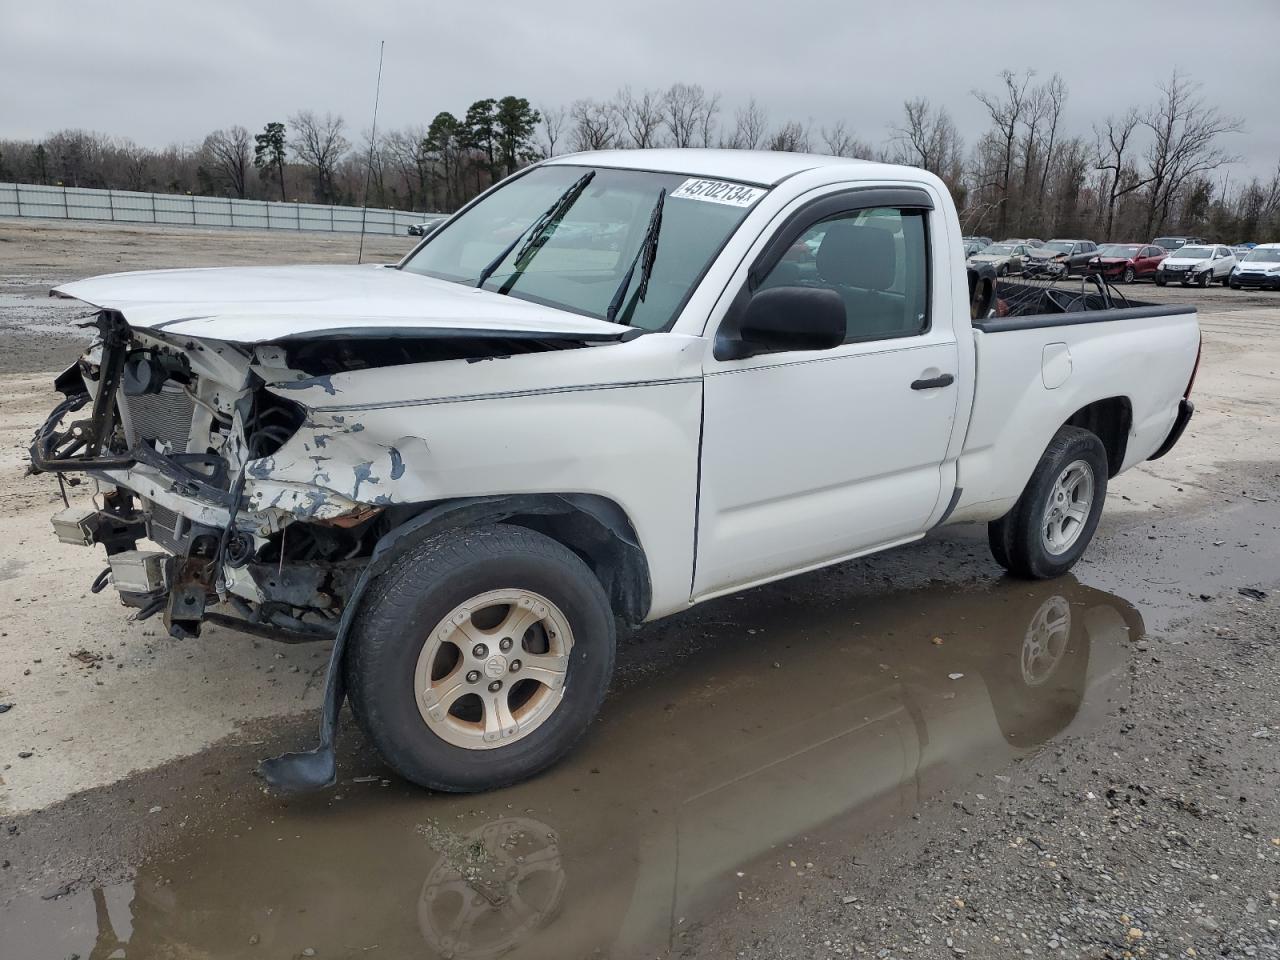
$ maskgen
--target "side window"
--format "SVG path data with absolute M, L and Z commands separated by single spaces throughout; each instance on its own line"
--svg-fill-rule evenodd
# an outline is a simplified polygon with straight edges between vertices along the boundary
M 846 307 L 846 343 L 915 335 L 928 329 L 929 270 L 926 211 L 885 207 L 853 211 L 820 221 L 807 229 L 760 284 L 758 289 L 782 286 L 810 286 L 831 289 L 839 293 Z

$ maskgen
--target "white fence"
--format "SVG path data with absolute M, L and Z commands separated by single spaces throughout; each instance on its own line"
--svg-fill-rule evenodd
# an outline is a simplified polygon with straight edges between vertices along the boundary
M 0 216 L 8 216 L 133 223 L 147 223 L 263 229 L 305 230 L 359 233 L 363 217 L 365 232 L 373 234 L 403 234 L 411 224 L 424 220 L 425 213 L 354 207 L 109 190 L 27 184 L 0 183 Z

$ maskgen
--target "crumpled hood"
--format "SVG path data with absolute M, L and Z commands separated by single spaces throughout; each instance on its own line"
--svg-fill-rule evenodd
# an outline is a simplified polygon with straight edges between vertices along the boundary
M 306 336 L 358 336 L 363 333 L 442 335 L 547 336 L 614 340 L 629 328 L 487 291 L 383 266 L 306 266 L 185 269 L 112 274 L 61 285 L 51 293 L 120 312 L 131 327 L 246 344 Z
M 1030 258 L 1041 260 L 1050 260 L 1065 257 L 1067 254 L 1047 249 L 1038 249 L 1030 251 L 1027 255 Z

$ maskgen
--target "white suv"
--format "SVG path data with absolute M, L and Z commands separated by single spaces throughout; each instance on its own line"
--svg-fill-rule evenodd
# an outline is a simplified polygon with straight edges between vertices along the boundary
M 1237 264 L 1235 256 L 1226 245 L 1215 244 L 1211 245 L 1187 245 L 1170 254 L 1160 265 L 1155 276 L 1155 283 L 1160 286 L 1176 281 L 1184 285 L 1197 284 L 1205 288 L 1212 282 L 1228 283 L 1233 270 Z
M 1270 243 L 1257 246 L 1244 255 L 1230 275 L 1229 284 L 1233 290 L 1248 287 L 1280 290 L 1280 243 Z

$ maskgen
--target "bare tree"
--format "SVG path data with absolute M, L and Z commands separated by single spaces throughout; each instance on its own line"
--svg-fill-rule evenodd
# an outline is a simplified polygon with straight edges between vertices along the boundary
M 711 147 L 715 140 L 718 125 L 716 120 L 720 107 L 720 93 L 711 93 L 702 100 L 698 117 L 698 129 L 701 146 L 705 148 Z
M 847 131 L 844 120 L 839 120 L 830 127 L 821 127 L 819 133 L 826 152 L 831 155 L 840 157 L 861 158 L 868 158 L 872 152 L 870 146 L 859 140 Z
M 1009 216 L 1010 189 L 1019 124 L 1027 105 L 1028 91 L 1034 72 L 1029 70 L 1020 76 L 1007 69 L 999 74 L 1005 89 L 996 93 L 974 90 L 973 95 L 986 108 L 993 125 L 993 142 L 999 145 L 1000 151 L 994 186 L 998 192 L 997 232 L 1002 236 L 1006 235 Z
M 811 152 L 812 147 L 810 131 L 807 125 L 803 125 L 797 121 L 791 120 L 783 124 L 771 137 L 768 142 L 768 149 L 778 151 L 797 152 L 804 153 Z
M 768 123 L 767 113 L 753 96 L 746 104 L 735 111 L 733 137 L 724 145 L 736 149 L 759 149 L 765 140 Z
M 428 143 L 428 128 L 418 125 L 401 130 L 392 131 L 384 135 L 380 151 L 394 169 L 404 189 L 403 200 L 405 206 L 411 209 L 422 209 L 429 206 L 430 186 L 433 179 L 432 152 Z
M 896 150 L 893 159 L 897 162 L 920 167 L 941 177 L 949 183 L 959 179 L 963 146 L 957 127 L 944 107 L 934 108 L 926 98 L 917 98 L 904 102 L 904 122 L 902 127 L 893 128 L 892 142 Z
M 1046 101 L 1048 132 L 1039 190 L 1041 196 L 1045 195 L 1050 171 L 1054 157 L 1054 149 L 1063 110 L 1068 94 L 1068 88 L 1059 74 L 1055 73 L 1044 86 L 1042 95 Z
M 704 115 L 707 110 L 707 99 L 703 88 L 699 85 L 676 83 L 665 91 L 662 97 L 662 108 L 663 122 L 674 146 L 682 148 L 692 146 L 702 127 Z
M 1149 129 L 1153 138 L 1144 156 L 1148 167 L 1146 201 L 1145 234 L 1150 235 L 1161 229 L 1181 188 L 1192 179 L 1238 159 L 1225 152 L 1215 144 L 1220 135 L 1242 131 L 1242 120 L 1222 114 L 1217 108 L 1208 106 L 1198 94 L 1199 87 L 1175 69 L 1167 83 L 1160 83 L 1161 99 L 1141 117 L 1141 123 Z
M 1133 167 L 1129 153 L 1135 131 L 1141 121 L 1136 109 L 1131 109 L 1122 118 L 1109 117 L 1099 126 L 1094 126 L 1094 168 L 1102 172 L 1104 178 L 1105 208 L 1103 227 L 1103 237 L 1110 240 L 1113 235 L 1116 205 L 1122 197 L 1145 186 L 1148 181 L 1141 178 Z
M 541 118 L 542 139 L 540 144 L 546 157 L 555 156 L 557 142 L 561 141 L 567 118 L 568 112 L 564 106 L 553 107 L 541 106 L 538 111 Z
M 322 118 L 309 110 L 300 111 L 290 118 L 289 122 L 294 132 L 290 145 L 297 159 L 311 169 L 315 184 L 315 199 L 321 203 L 332 203 L 338 199 L 334 187 L 334 171 L 351 146 L 343 133 L 345 125 L 342 116 L 326 113 Z
M 251 155 L 251 136 L 244 126 L 235 125 L 230 128 L 215 130 L 205 138 L 202 148 L 214 170 L 215 176 L 237 197 L 242 199 L 247 196 L 248 172 L 252 164 Z
M 658 146 L 663 122 L 662 94 L 647 90 L 635 96 L 629 87 L 623 87 L 618 93 L 615 99 L 617 117 L 630 146 L 640 149 Z
M 593 99 L 579 99 L 570 106 L 569 115 L 572 124 L 570 135 L 575 150 L 579 151 L 608 149 L 616 146 L 620 126 L 616 110 L 611 103 L 597 101 Z

